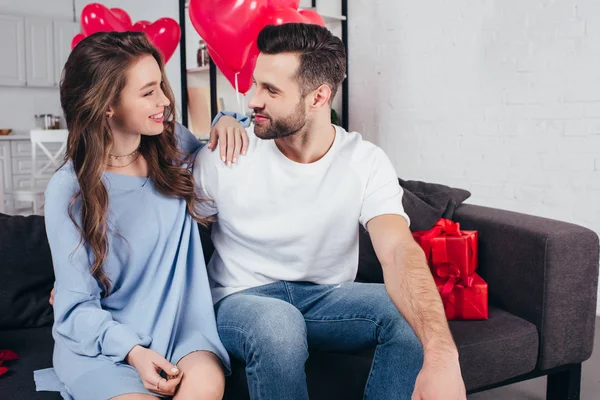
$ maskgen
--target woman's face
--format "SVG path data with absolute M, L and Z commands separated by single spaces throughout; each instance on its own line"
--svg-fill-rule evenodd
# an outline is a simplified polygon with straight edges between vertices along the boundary
M 164 131 L 164 113 L 165 107 L 169 106 L 170 102 L 161 88 L 162 76 L 160 68 L 156 60 L 150 55 L 145 55 L 132 64 L 126 72 L 126 84 L 120 95 L 118 102 L 109 108 L 109 113 L 113 112 L 109 121 L 113 133 L 128 134 L 157 135 Z

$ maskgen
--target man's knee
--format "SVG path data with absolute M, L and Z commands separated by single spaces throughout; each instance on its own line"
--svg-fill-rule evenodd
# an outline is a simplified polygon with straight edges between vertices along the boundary
M 269 362 L 285 365 L 296 360 L 300 363 L 304 363 L 308 356 L 308 349 L 306 335 L 306 325 L 303 316 L 299 310 L 287 302 L 274 299 L 262 299 L 251 307 L 247 307 L 243 313 L 238 312 L 222 315 L 229 310 L 221 308 L 218 315 L 218 330 L 222 339 L 236 335 L 241 334 L 243 343 L 243 356 L 248 363 L 252 357 L 258 355 L 262 358 L 269 359 Z M 228 349 L 227 339 L 222 341 Z M 237 348 L 240 340 L 235 340 Z
M 308 355 L 308 351 L 305 321 L 301 313 L 293 306 L 283 302 L 257 315 L 252 331 L 249 334 L 247 346 L 250 352 L 247 351 L 246 358 L 252 354 L 248 353 L 258 354 L 262 357 L 268 358 L 270 362 L 283 365 L 295 361 L 304 363 Z

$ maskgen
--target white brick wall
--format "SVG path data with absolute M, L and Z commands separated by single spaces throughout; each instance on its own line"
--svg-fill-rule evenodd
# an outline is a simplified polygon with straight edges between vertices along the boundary
M 473 193 L 469 202 L 573 222 L 590 228 L 600 234 L 600 23 L 600 3 L 596 0 L 527 0 L 508 2 L 488 0 L 420 1 L 398 0 L 349 0 L 350 125 L 387 152 L 400 176 L 443 183 L 468 189 Z

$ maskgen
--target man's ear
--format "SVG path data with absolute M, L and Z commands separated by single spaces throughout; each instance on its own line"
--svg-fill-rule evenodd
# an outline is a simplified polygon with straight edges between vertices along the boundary
M 324 84 L 318 87 L 313 93 L 313 100 L 311 105 L 314 109 L 325 105 L 328 103 L 332 93 L 329 86 Z

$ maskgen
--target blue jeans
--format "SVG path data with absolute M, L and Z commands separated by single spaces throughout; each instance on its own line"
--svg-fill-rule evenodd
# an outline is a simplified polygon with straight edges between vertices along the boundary
M 277 282 L 242 291 L 228 296 L 216 304 L 217 327 L 221 340 L 231 356 L 245 362 L 250 395 L 252 400 L 281 399 L 308 399 L 305 370 L 309 349 L 339 352 L 352 352 L 377 347 L 364 393 L 364 399 L 410 399 L 417 375 L 423 364 L 423 352 L 421 344 L 414 332 L 390 299 L 383 284 L 349 283 L 338 285 L 319 285 L 301 282 Z

